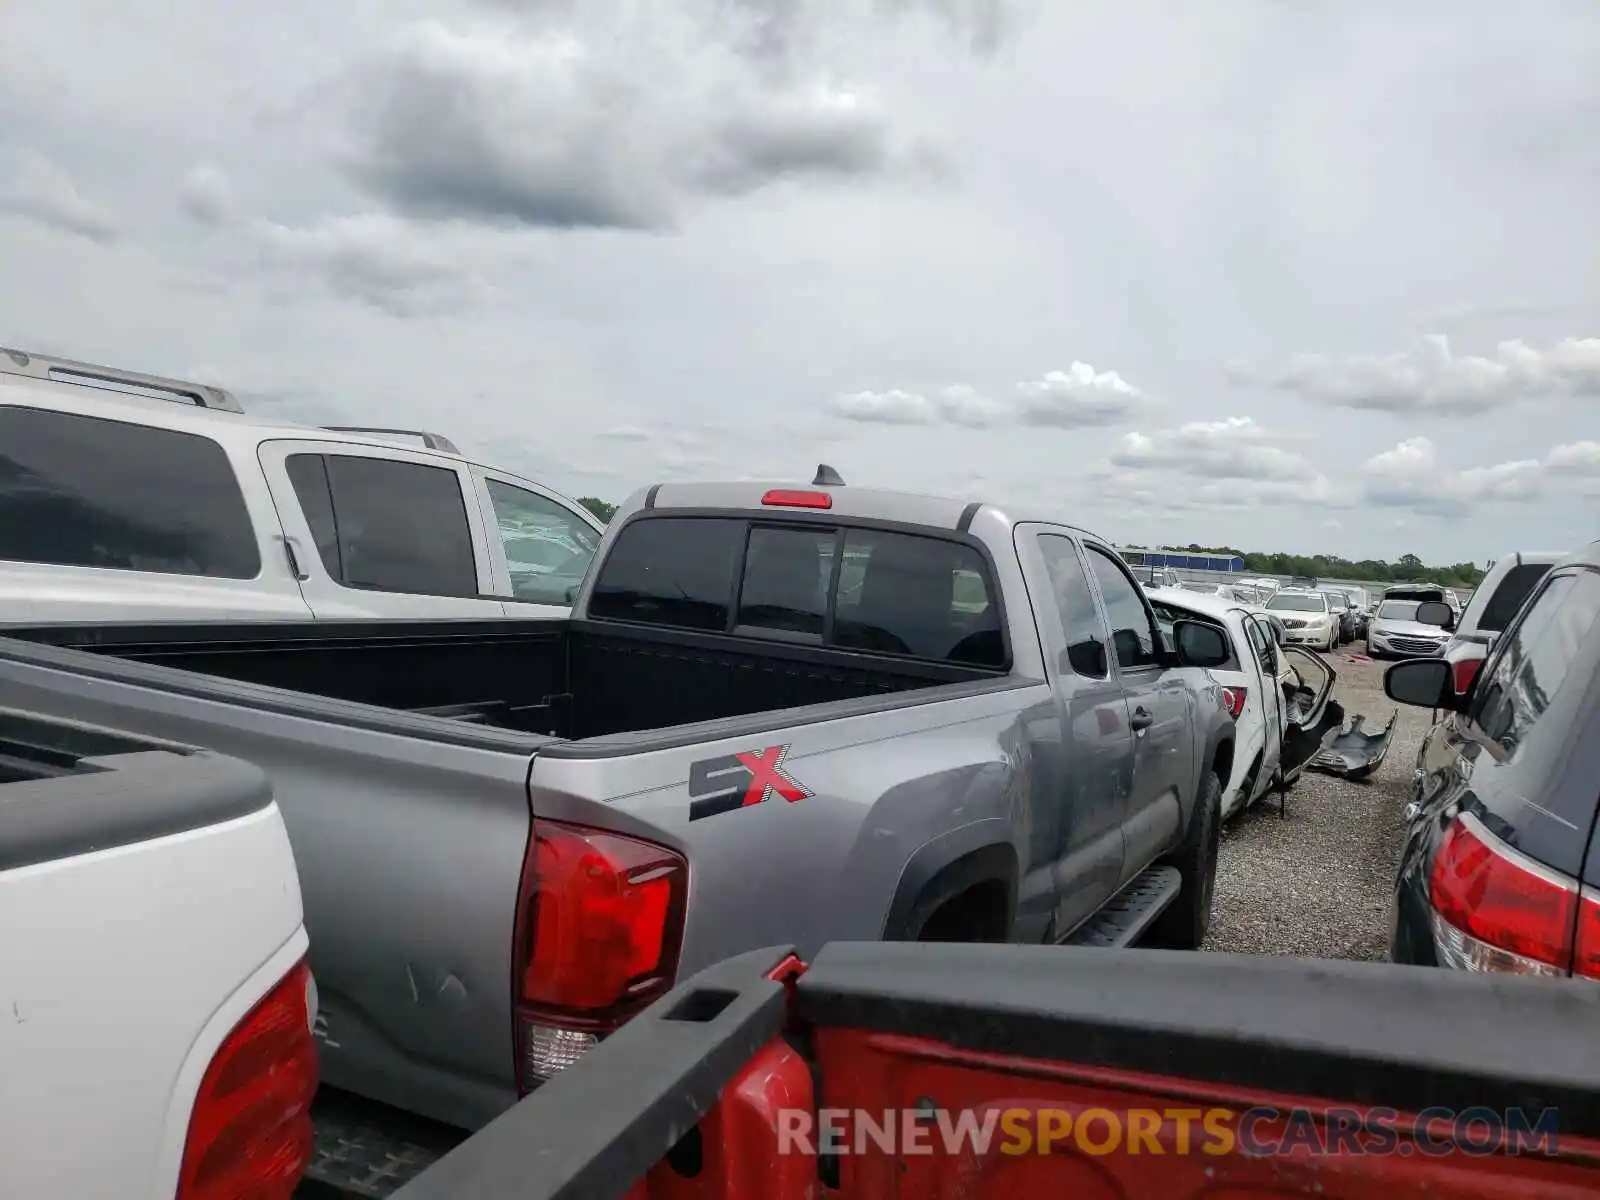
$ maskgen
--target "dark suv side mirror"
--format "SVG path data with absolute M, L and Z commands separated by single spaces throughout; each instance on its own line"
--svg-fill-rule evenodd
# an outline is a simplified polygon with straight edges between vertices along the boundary
M 1211 668 L 1223 666 L 1231 659 L 1231 653 L 1228 638 L 1222 630 L 1212 625 L 1192 620 L 1179 620 L 1174 623 L 1172 637 L 1179 665 Z
M 1418 605 L 1416 620 L 1420 623 L 1436 626 L 1448 632 L 1453 630 L 1455 625 L 1455 611 L 1445 602 L 1425 601 Z
M 1418 659 L 1396 663 L 1387 670 L 1384 677 L 1384 689 L 1387 696 L 1398 703 L 1429 709 L 1461 710 L 1465 697 L 1456 692 L 1451 664 L 1441 659 Z

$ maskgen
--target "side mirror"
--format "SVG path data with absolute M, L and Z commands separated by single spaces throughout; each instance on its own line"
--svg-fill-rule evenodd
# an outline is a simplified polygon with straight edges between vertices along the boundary
M 1179 620 L 1173 626 L 1172 636 L 1179 665 L 1212 668 L 1226 664 L 1232 656 L 1227 635 L 1215 626 L 1197 621 Z
M 1425 601 L 1418 605 L 1416 620 L 1420 623 L 1436 626 L 1448 631 L 1452 630 L 1455 622 L 1453 609 L 1445 602 Z
M 1452 666 L 1441 659 L 1419 659 L 1400 662 L 1390 667 L 1384 675 L 1384 693 L 1395 702 L 1423 708 L 1459 711 L 1464 698 L 1455 691 Z

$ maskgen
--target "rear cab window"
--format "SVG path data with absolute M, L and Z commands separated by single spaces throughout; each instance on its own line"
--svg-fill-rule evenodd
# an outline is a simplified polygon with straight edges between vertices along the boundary
M 705 517 L 637 517 L 622 530 L 600 567 L 588 606 L 589 617 L 862 651 L 932 661 L 1004 669 L 1009 663 L 997 597 L 988 561 L 971 545 L 952 537 L 850 526 Z
M 225 451 L 217 442 L 196 434 L 97 417 L 22 406 L 0 405 L 0 560 L 63 567 L 79 567 L 232 580 L 254 579 L 261 573 L 260 545 L 239 482 Z

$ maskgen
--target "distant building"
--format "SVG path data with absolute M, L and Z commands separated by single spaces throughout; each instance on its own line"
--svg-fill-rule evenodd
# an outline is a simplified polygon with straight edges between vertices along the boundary
M 1117 552 L 1130 567 L 1169 567 L 1181 570 L 1200 570 L 1218 572 L 1243 573 L 1246 569 L 1245 562 L 1241 557 L 1165 550 L 1152 550 L 1143 548 L 1117 547 Z

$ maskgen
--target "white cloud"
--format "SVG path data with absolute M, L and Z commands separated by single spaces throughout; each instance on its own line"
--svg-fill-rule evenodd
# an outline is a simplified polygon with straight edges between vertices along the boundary
M 899 390 L 877 391 L 868 390 L 836 396 L 828 406 L 832 413 L 847 420 L 871 424 L 896 425 L 930 425 L 939 422 L 940 412 L 937 404 L 922 394 Z
M 1307 507 L 1340 502 L 1329 479 L 1310 460 L 1277 444 L 1286 437 L 1272 434 L 1249 417 L 1232 417 L 1220 420 L 1195 422 L 1149 434 L 1130 432 L 1119 438 L 1106 463 L 1092 475 L 1092 488 L 1101 494 L 1142 506 L 1166 504 L 1174 508 L 1238 508 L 1263 503 Z
M 9 177 L 0 187 L 0 211 L 27 218 L 44 225 L 97 242 L 108 242 L 118 234 L 118 223 L 107 210 L 83 196 L 71 177 L 57 165 L 36 152 L 29 150 L 13 155 L 9 167 Z
M 930 178 L 948 174 L 949 165 L 924 132 L 904 134 L 879 95 L 831 76 L 818 64 L 799 78 L 767 79 L 727 41 L 727 8 L 697 0 L 686 4 L 611 12 L 584 25 L 576 9 L 558 24 L 450 24 L 438 19 L 416 22 L 367 58 L 351 82 L 353 123 L 348 161 L 354 177 L 380 200 L 414 216 L 474 219 L 523 228 L 643 230 L 673 228 L 698 198 L 747 195 L 781 183 L 849 183 L 889 177 Z
M 1365 461 L 1359 475 L 1365 502 L 1445 518 L 1466 515 L 1486 505 L 1534 505 L 1562 495 L 1582 495 L 1600 485 L 1600 442 L 1579 442 L 1555 446 L 1541 457 L 1510 460 L 1483 467 L 1456 468 L 1441 459 L 1433 442 L 1423 435 L 1405 440 Z
M 649 442 L 652 438 L 651 433 L 642 427 L 629 425 L 611 427 L 601 432 L 600 437 L 606 440 L 628 442 Z
M 1021 418 L 1027 424 L 1070 429 L 1124 424 L 1139 408 L 1144 395 L 1114 371 L 1098 372 L 1087 363 L 1074 361 L 1066 371 L 1051 371 L 1038 380 L 1019 383 L 1017 389 L 1021 402 Z
M 833 415 L 861 423 L 907 425 L 950 425 L 980 430 L 1019 425 L 1065 429 L 1088 429 L 1124 424 L 1141 410 L 1146 397 L 1114 371 L 1097 372 L 1086 363 L 1074 362 L 1068 370 L 1049 371 L 1042 379 L 1016 384 L 1014 400 L 998 400 L 965 383 L 946 385 L 931 396 L 907 390 L 863 391 L 837 396 L 828 407 Z
M 1476 415 L 1495 412 L 1524 402 L 1581 397 L 1600 398 L 1600 338 L 1568 338 L 1540 351 L 1517 339 L 1500 342 L 1493 357 L 1454 354 L 1445 335 L 1429 335 L 1411 351 L 1393 354 L 1338 357 L 1322 354 L 1300 354 L 1278 369 L 1236 364 L 1227 367 L 1232 382 L 1298 394 L 1304 398 L 1351 409 L 1404 414 Z
M 230 183 L 225 174 L 215 167 L 203 165 L 191 169 L 184 177 L 179 194 L 180 205 L 192 218 L 205 224 L 227 223 L 236 216 L 236 204 Z

